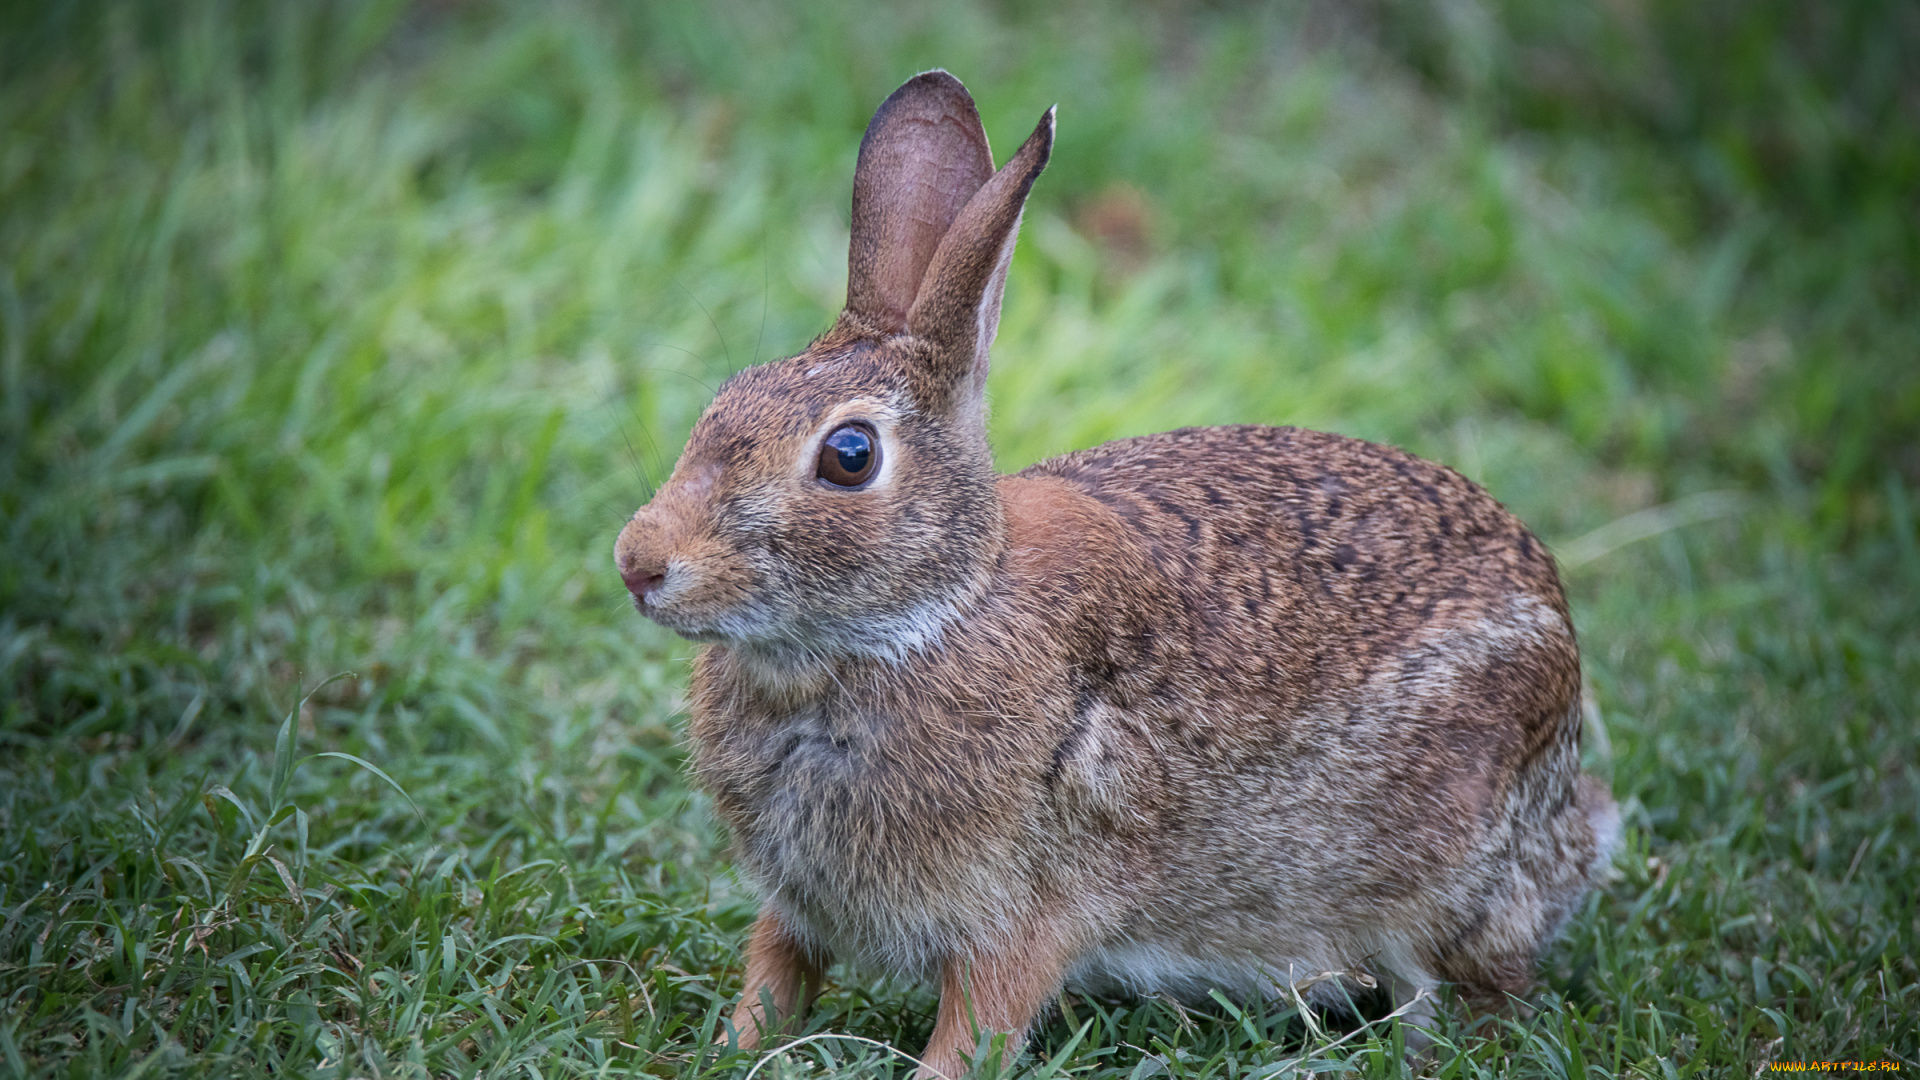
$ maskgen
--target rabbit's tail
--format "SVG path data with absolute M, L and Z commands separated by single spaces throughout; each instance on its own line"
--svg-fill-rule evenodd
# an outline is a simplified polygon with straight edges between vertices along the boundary
M 1584 813 L 1593 839 L 1594 853 L 1588 868 L 1589 880 L 1597 879 L 1609 866 L 1622 838 L 1622 823 L 1619 808 L 1604 781 L 1590 775 L 1583 775 L 1579 778 L 1575 802 Z

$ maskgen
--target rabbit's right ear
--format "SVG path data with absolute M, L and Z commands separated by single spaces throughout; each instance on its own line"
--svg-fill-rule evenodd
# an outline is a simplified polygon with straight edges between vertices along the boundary
M 974 102 L 959 80 L 943 70 L 932 70 L 907 81 L 884 101 L 870 123 L 861 144 L 853 187 L 847 311 L 873 332 L 890 335 L 903 331 L 930 260 L 961 209 L 995 172 L 988 140 Z

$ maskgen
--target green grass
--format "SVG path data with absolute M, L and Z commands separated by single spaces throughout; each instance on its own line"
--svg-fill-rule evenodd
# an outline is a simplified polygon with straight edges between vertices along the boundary
M 1907 66 L 1920 35 L 1908 6 L 1436 4 L 1397 2 L 1265 10 L 1072 3 L 1034 17 L 987 5 L 911 13 L 721 4 L 259 4 L 11 6 L 0 17 L 0 907 L 0 1073 L 34 1076 L 745 1076 L 757 1059 L 712 1045 L 752 909 L 702 799 L 684 786 L 679 727 L 688 648 L 634 615 L 610 563 L 612 539 L 729 370 L 801 347 L 841 300 L 850 164 L 870 109 L 907 74 L 939 64 L 967 79 L 1002 150 L 1057 100 L 1060 143 L 1028 215 L 995 359 L 993 436 L 1006 468 L 1103 439 L 1198 422 L 1296 422 L 1394 442 L 1467 471 L 1529 521 L 1565 559 L 1591 687 L 1589 767 L 1611 780 L 1629 827 L 1617 868 L 1546 960 L 1531 1014 L 1481 1023 L 1450 1009 L 1437 1076 L 1750 1075 L 1766 1060 L 1882 1060 L 1920 1069 L 1920 363 L 1920 123 Z M 1015 1067 L 1051 1077 L 1267 1077 L 1279 1066 L 1401 1076 L 1391 1028 L 1236 1002 L 1184 1012 L 1162 1002 L 1069 1000 Z M 928 989 L 847 979 L 825 996 L 810 1026 L 916 1050 L 932 1026 Z M 867 1042 L 817 1040 L 756 1075 L 898 1075 L 902 1062 Z

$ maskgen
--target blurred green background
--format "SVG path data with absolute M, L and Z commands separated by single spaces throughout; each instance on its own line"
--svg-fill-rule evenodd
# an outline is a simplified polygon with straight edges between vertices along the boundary
M 1524 517 L 1560 554 L 1585 649 L 1589 768 L 1612 781 L 1630 831 L 1614 872 L 1546 961 L 1531 1013 L 1481 1021 L 1450 1008 L 1434 1076 L 1725 1075 L 1792 1060 L 1884 1060 L 1919 1069 L 1920 735 L 1920 6 L 1905 2 L 1401 0 L 1283 5 L 1092 3 L 858 7 L 848 3 L 185 3 L 0 5 L 0 1069 L 19 1076 L 741 1076 L 758 1059 L 711 1046 L 752 902 L 725 868 L 722 837 L 679 773 L 686 646 L 635 616 L 609 560 L 615 532 L 670 464 L 711 388 L 738 367 L 800 349 L 843 299 L 848 187 L 860 133 L 877 102 L 909 74 L 942 65 L 966 80 L 1003 155 L 1057 101 L 1060 140 L 1028 212 L 994 361 L 992 435 L 1006 469 L 1105 439 L 1194 423 L 1296 423 L 1392 442 L 1465 471 Z M 1391 1027 L 1242 1002 L 1187 1012 L 1162 1002 L 1066 1000 L 1018 1068 L 1104 1077 L 1403 1074 Z M 811 1027 L 917 1048 L 932 1026 L 926 988 L 848 977 L 824 998 Z M 761 1071 L 877 1077 L 903 1064 L 866 1042 L 818 1040 Z

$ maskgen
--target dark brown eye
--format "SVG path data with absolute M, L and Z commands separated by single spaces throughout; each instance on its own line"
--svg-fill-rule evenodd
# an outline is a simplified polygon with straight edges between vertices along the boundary
M 849 424 L 836 429 L 823 440 L 819 454 L 817 474 L 819 478 L 838 487 L 857 488 L 871 478 L 879 463 L 879 444 L 872 431 L 863 424 Z

